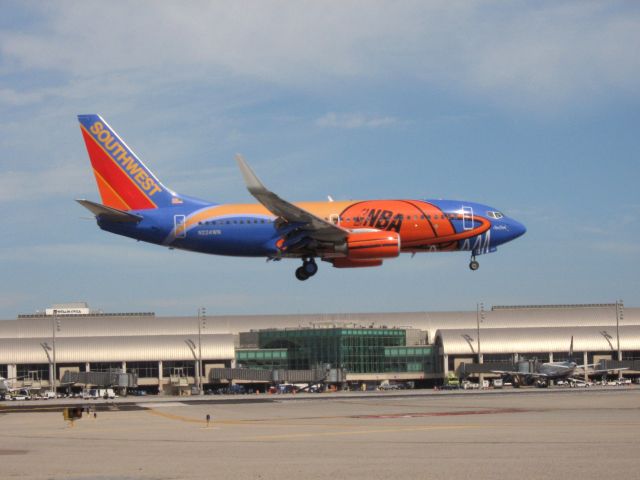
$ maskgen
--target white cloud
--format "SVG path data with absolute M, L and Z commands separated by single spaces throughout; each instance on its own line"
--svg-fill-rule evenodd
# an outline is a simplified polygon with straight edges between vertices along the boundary
M 0 260 L 7 263 L 35 263 L 39 265 L 45 265 L 51 262 L 58 264 L 73 265 L 85 265 L 92 264 L 103 265 L 107 264 L 113 267 L 120 265 L 144 267 L 154 262 L 161 262 L 163 258 L 166 259 L 167 250 L 163 248 L 142 248 L 132 241 L 127 243 L 121 241 L 108 243 L 88 243 L 46 244 L 27 246 L 13 246 L 0 249 Z
M 86 182 L 89 169 L 83 171 L 72 165 L 67 165 L 36 171 L 2 171 L 0 178 L 0 202 L 20 202 L 32 200 L 37 200 L 54 195 L 77 196 L 79 192 L 85 192 L 89 189 Z M 90 185 L 95 186 L 93 180 Z
M 43 94 L 39 92 L 19 92 L 13 89 L 5 88 L 0 88 L 0 105 L 21 106 L 35 103 L 41 101 L 43 98 Z
M 639 95 L 640 58 L 634 50 L 640 41 L 640 15 L 635 8 L 613 8 L 602 2 L 523 3 L 379 2 L 348 1 L 335 4 L 273 1 L 248 4 L 205 2 L 116 2 L 98 11 L 92 2 L 67 2 L 48 8 L 36 4 L 45 29 L 5 31 L 0 34 L 0 51 L 6 60 L 4 70 L 41 70 L 67 73 L 73 78 L 93 78 L 97 91 L 108 89 L 126 82 L 117 76 L 145 71 L 136 88 L 142 88 L 146 82 L 178 81 L 187 77 L 216 79 L 221 76 L 246 77 L 301 88 L 314 88 L 330 82 L 369 80 L 408 80 L 466 95 L 488 97 L 498 104 L 535 109 L 553 109 L 559 104 L 577 103 L 585 97 L 614 92 Z M 33 93 L 8 91 L 0 95 L 6 103 L 31 101 Z
M 631 257 L 636 256 L 640 254 L 640 246 L 636 242 L 621 240 L 612 240 L 606 241 L 593 242 L 589 244 L 592 249 L 612 255 Z
M 360 113 L 338 113 L 330 112 L 316 120 L 316 125 L 322 127 L 328 127 L 349 129 L 366 128 L 375 128 L 387 126 L 397 123 L 397 119 L 389 116 L 373 116 Z

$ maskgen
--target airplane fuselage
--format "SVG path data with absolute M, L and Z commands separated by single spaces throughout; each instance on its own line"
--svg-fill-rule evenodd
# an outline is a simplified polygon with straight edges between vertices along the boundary
M 541 364 L 539 368 L 539 373 L 545 375 L 547 379 L 553 380 L 564 379 L 568 378 L 574 375 L 577 365 L 575 362 L 551 362 Z
M 443 200 L 369 200 L 362 201 L 307 202 L 295 204 L 316 216 L 350 231 L 359 232 L 370 230 L 396 232 L 400 238 L 400 249 L 402 253 L 468 251 L 478 255 L 495 251 L 498 246 L 523 234 L 525 230 L 520 223 L 503 215 L 499 211 L 487 206 L 471 202 Z M 284 239 L 289 230 L 298 227 L 279 220 L 261 204 L 208 204 L 190 199 L 182 205 L 146 210 L 131 211 L 144 219 L 138 223 L 121 223 L 98 217 L 98 223 L 102 229 L 139 240 L 185 250 L 218 255 L 264 257 L 300 257 L 304 249 L 295 248 L 295 241 Z M 321 256 L 334 257 L 336 253 L 328 250 Z

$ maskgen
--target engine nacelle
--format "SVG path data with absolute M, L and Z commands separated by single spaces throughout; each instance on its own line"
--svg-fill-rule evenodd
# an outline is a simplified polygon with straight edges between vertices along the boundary
M 370 267 L 374 267 L 381 266 L 384 261 L 380 259 L 366 260 L 351 260 L 347 258 L 335 258 L 330 260 L 334 268 L 351 268 Z
M 398 257 L 400 253 L 400 237 L 397 232 L 389 231 L 368 231 L 366 232 L 352 233 L 347 237 L 346 248 L 346 258 L 350 260 L 369 260 Z

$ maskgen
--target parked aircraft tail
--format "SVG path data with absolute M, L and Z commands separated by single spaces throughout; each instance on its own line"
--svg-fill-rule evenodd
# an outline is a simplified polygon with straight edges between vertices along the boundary
M 158 179 L 115 132 L 102 117 L 96 114 L 78 115 L 82 133 L 91 162 L 103 205 L 122 211 L 150 209 L 169 206 L 182 203 L 182 199 L 162 184 Z
M 574 338 L 572 335 L 571 337 L 569 353 L 569 361 L 572 361 L 573 359 Z

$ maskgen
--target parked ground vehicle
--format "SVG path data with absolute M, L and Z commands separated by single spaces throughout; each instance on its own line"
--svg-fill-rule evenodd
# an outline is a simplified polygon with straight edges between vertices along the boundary
M 219 388 L 216 390 L 216 394 L 246 394 L 247 392 L 246 388 L 242 385 L 235 384 L 227 387 L 223 387 Z
M 450 372 L 445 380 L 442 388 L 445 389 L 457 389 L 461 388 L 460 383 L 460 381 L 456 375 L 452 372 Z
M 31 394 L 29 390 L 25 389 L 20 389 L 19 391 L 15 392 L 10 395 L 11 400 L 18 401 L 31 400 Z
M 466 380 L 465 379 L 462 383 L 462 388 L 466 390 L 475 389 L 479 389 L 480 387 L 481 386 L 477 383 Z
M 116 395 L 113 389 L 109 388 L 105 389 L 95 388 L 90 389 L 83 390 L 83 399 L 115 399 Z
M 400 388 L 397 384 L 389 383 L 383 383 L 377 388 L 380 390 L 399 390 Z

